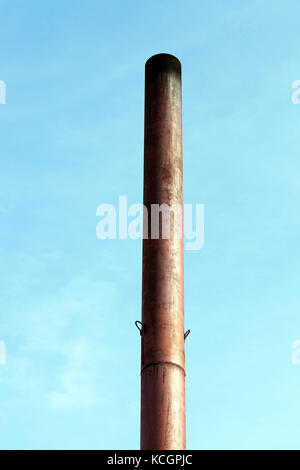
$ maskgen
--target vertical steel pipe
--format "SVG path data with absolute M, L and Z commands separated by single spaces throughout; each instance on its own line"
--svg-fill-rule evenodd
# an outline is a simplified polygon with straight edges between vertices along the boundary
M 148 210 L 148 239 L 143 240 L 142 322 L 143 326 L 142 337 L 141 392 L 141 449 L 162 450 L 185 449 L 186 444 L 185 429 L 185 364 L 184 341 L 184 271 L 183 238 L 174 236 L 171 220 L 171 235 L 169 239 L 163 239 L 160 232 L 159 239 L 151 239 L 151 205 L 156 204 L 179 205 L 182 210 L 183 200 L 182 175 L 182 110 L 181 87 L 181 64 L 177 58 L 168 54 L 159 54 L 152 57 L 146 62 L 145 93 L 144 185 L 144 205 Z

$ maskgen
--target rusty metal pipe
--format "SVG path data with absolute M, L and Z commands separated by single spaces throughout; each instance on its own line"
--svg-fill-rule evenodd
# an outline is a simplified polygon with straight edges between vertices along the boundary
M 163 240 L 161 232 L 158 239 L 151 239 L 151 205 L 158 204 L 179 205 L 182 210 L 183 200 L 182 175 L 182 111 L 181 88 L 181 64 L 177 58 L 168 54 L 159 54 L 152 57 L 146 62 L 145 93 L 144 185 L 144 204 L 148 211 L 148 239 L 143 239 L 142 321 L 143 326 L 142 337 L 141 380 L 141 449 L 162 450 L 185 449 L 186 444 L 185 425 L 185 364 L 184 341 L 184 272 L 183 239 L 174 236 L 171 219 L 171 237 Z M 183 232 L 181 221 L 181 233 Z

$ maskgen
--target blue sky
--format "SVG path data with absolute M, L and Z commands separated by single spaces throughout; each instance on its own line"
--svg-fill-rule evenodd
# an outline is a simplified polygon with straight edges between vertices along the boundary
M 205 242 L 202 250 L 185 252 L 185 299 L 186 327 L 192 330 L 186 344 L 187 378 L 187 446 L 194 449 L 298 448 L 300 366 L 291 364 L 292 342 L 300 338 L 299 251 L 300 205 L 300 106 L 291 104 L 292 82 L 300 79 L 299 34 L 300 5 L 297 0 L 242 1 L 123 1 L 69 0 L 35 1 L 1 0 L 0 5 L 0 77 L 7 85 L 7 104 L 0 106 L 0 211 L 1 222 L 0 269 L 0 339 L 6 343 L 7 363 L 0 366 L 0 449 L 130 449 L 139 448 L 139 378 L 140 340 L 133 322 L 141 317 L 141 241 L 128 240 L 99 240 L 96 236 L 96 207 L 102 203 L 117 204 L 119 195 L 127 195 L 129 204 L 142 202 L 144 63 L 152 54 L 167 52 L 178 56 L 183 66 L 184 202 L 205 204 Z

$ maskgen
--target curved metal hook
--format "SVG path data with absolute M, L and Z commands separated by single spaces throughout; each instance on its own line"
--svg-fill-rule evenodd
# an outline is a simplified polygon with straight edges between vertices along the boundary
M 142 336 L 144 328 L 144 327 L 143 323 L 139 321 L 135 321 L 135 325 L 139 331 L 140 332 L 140 336 Z
M 190 333 L 191 330 L 189 328 L 184 334 L 184 340 L 186 340 L 186 339 Z

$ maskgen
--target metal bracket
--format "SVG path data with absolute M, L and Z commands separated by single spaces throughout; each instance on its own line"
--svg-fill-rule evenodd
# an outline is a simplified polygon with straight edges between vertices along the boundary
M 144 325 L 143 323 L 139 321 L 135 321 L 135 325 L 139 331 L 140 332 L 140 336 L 142 336 L 144 329 Z
M 188 329 L 184 334 L 184 340 L 186 340 L 186 339 L 190 333 L 190 329 Z

